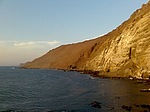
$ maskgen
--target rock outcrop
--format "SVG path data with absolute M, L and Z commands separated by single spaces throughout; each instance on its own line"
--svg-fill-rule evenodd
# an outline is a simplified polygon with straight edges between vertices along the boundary
M 121 24 L 121 25 L 111 32 L 101 37 L 99 37 L 95 39 L 82 42 L 74 44 L 66 45 L 61 46 L 48 52 L 48 53 L 41 57 L 34 60 L 23 65 L 24 68 L 46 68 L 61 69 L 74 70 L 95 71 L 99 71 L 99 75 L 102 75 L 112 77 L 134 77 L 139 78 L 146 77 L 150 77 L 150 2 L 146 3 L 148 4 L 144 4 L 141 8 L 134 12 L 128 20 Z

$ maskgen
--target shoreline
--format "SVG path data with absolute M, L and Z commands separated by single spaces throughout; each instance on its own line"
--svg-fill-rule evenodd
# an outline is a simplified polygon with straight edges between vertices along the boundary
M 50 68 L 27 68 L 21 67 L 17 67 L 15 68 L 24 69 L 41 69 L 45 70 L 43 69 L 48 70 L 60 70 L 65 72 L 69 71 L 67 72 L 71 71 L 75 71 L 80 73 L 81 74 L 87 74 L 93 77 L 105 79 L 123 79 L 134 80 L 138 80 L 142 81 L 140 80 L 146 81 L 150 83 L 150 77 L 148 78 L 143 78 L 141 77 L 139 78 L 131 76 L 127 76 L 113 75 L 112 74 L 116 74 L 115 73 L 111 73 L 111 75 L 110 76 L 110 73 L 99 71 L 85 70 L 70 69 L 64 69 Z

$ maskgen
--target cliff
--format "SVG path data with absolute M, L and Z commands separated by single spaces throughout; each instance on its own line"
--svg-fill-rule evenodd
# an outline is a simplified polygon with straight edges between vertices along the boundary
M 128 20 L 121 24 L 121 25 L 111 32 L 101 37 L 99 37 L 95 39 L 82 42 L 73 44 L 65 45 L 61 46 L 50 51 L 41 57 L 34 60 L 23 65 L 23 68 L 46 68 L 61 69 L 74 70 L 95 71 L 99 71 L 99 75 L 102 75 L 112 77 L 126 77 L 130 76 L 138 78 L 145 77 L 149 77 L 150 75 L 150 20 L 150 2 L 147 2 L 149 3 L 145 4 L 139 9 L 132 14 Z

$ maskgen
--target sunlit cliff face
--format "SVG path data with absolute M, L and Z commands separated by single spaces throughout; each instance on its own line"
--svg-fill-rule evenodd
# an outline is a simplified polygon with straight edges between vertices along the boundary
M 150 3 L 147 4 L 142 6 L 142 8 L 138 10 L 132 15 L 128 21 L 124 22 L 121 26 L 116 29 L 121 34 L 117 35 L 111 35 L 113 36 L 102 44 L 106 45 L 103 48 L 99 47 L 99 51 L 98 49 L 99 54 L 89 61 L 88 61 L 86 66 L 93 69 L 97 71 L 107 71 L 116 73 L 116 76 L 121 74 L 125 76 L 129 75 L 137 77 L 143 77 L 150 74 L 150 45 L 149 47 L 150 39 Z
M 102 76 L 102 74 L 109 76 L 122 77 L 126 77 L 131 76 L 139 78 L 144 77 L 149 77 L 150 73 L 150 44 L 149 46 L 150 40 L 150 2 L 148 2 L 148 3 L 142 6 L 142 8 L 133 13 L 130 18 L 117 28 L 111 32 L 101 37 L 91 40 L 75 44 L 65 45 L 66 46 L 61 46 L 53 50 L 52 50 L 45 55 L 31 62 L 24 65 L 25 68 L 51 68 L 64 69 L 85 70 L 100 71 Z

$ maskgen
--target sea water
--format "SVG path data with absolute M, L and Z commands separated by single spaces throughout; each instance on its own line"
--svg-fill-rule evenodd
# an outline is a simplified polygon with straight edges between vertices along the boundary
M 108 79 L 93 78 L 89 75 L 85 74 L 80 74 L 79 72 L 71 71 L 67 71 L 67 72 L 59 70 L 39 69 L 22 69 L 14 67 L 0 67 L 0 111 L 9 112 L 9 111 L 14 112 L 125 112 L 125 110 L 121 108 L 123 104 L 124 105 L 129 106 L 133 106 L 143 104 L 150 104 L 150 93 L 140 92 L 140 89 L 147 88 L 150 86 L 136 81 L 130 80 Z M 101 108 L 92 107 L 91 103 L 95 101 L 100 103 Z

